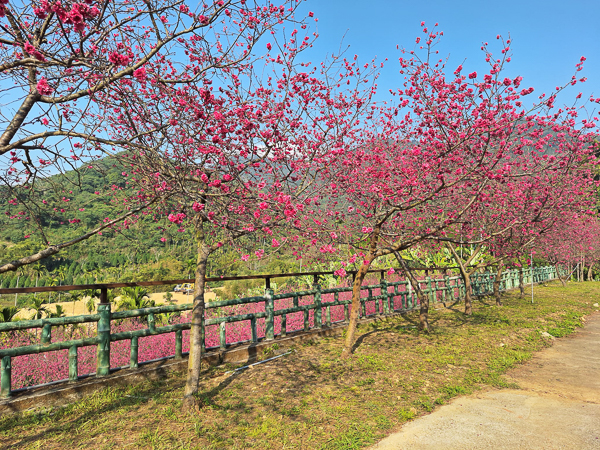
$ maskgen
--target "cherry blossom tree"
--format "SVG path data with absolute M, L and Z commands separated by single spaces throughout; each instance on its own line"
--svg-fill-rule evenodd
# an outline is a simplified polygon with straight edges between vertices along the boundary
M 532 93 L 534 88 L 522 88 L 522 77 L 510 78 L 503 75 L 504 67 L 510 60 L 510 41 L 502 42 L 502 57 L 495 60 L 484 44 L 482 48 L 491 70 L 482 77 L 474 72 L 464 75 L 462 65 L 447 76 L 444 60 L 437 59 L 434 47 L 441 33 L 424 28 L 425 44 L 411 53 L 408 59 L 400 58 L 401 72 L 407 76 L 404 86 L 395 93 L 396 105 L 383 107 L 374 114 L 373 124 L 360 135 L 354 143 L 335 156 L 324 172 L 333 189 L 322 210 L 333 212 L 321 221 L 321 236 L 328 238 L 334 233 L 339 243 L 348 242 L 364 255 L 353 286 L 353 304 L 343 356 L 349 355 L 352 348 L 359 307 L 360 287 L 372 262 L 382 256 L 397 253 L 427 240 L 458 242 L 451 227 L 472 221 L 469 215 L 491 205 L 495 187 L 503 183 L 519 184 L 524 177 L 535 184 L 542 173 L 565 173 L 591 159 L 590 136 L 594 123 L 586 120 L 579 129 L 573 117 L 578 112 L 573 108 L 555 109 L 555 96 L 539 96 L 539 102 L 528 108 L 524 108 L 522 98 Z M 421 328 L 427 330 L 428 301 L 424 297 L 421 302 L 420 319 Z M 502 189 L 507 196 L 503 203 L 509 207 L 522 190 Z M 581 81 L 574 78 L 569 84 Z M 421 49 L 425 56 L 418 56 Z M 555 153 L 547 151 L 551 146 Z
M 19 223 L 41 239 L 46 248 L 0 267 L 1 272 L 40 260 L 111 227 L 125 223 L 141 210 L 153 204 L 157 196 L 149 192 L 139 193 L 133 202 L 131 192 L 119 202 L 113 201 L 114 212 L 110 219 L 89 228 L 77 222 L 76 212 L 69 208 L 68 200 L 79 187 L 82 170 L 95 170 L 98 166 L 89 162 L 134 146 L 144 136 L 159 132 L 170 126 L 168 119 L 155 121 L 138 133 L 130 133 L 125 140 L 117 138 L 106 128 L 104 118 L 113 106 L 103 101 L 131 86 L 139 88 L 146 83 L 190 84 L 202 78 L 207 73 L 227 69 L 242 63 L 252 55 L 252 48 L 261 36 L 272 31 L 280 22 L 291 21 L 298 2 L 292 0 L 275 5 L 267 1 L 225 0 L 188 5 L 180 0 L 104 0 L 100 2 L 53 1 L 29 2 L 24 0 L 0 3 L 0 75 L 3 103 L 0 109 L 0 178 L 4 184 L 1 192 L 8 217 L 23 220 Z M 56 244 L 40 217 L 48 214 L 56 218 L 55 222 L 78 229 L 79 235 L 70 241 Z M 175 79 L 165 72 L 158 77 L 152 70 L 154 61 L 168 64 L 186 75 Z M 114 201 L 114 193 L 109 185 L 106 195 Z M 50 176 L 69 171 L 68 175 L 58 178 Z M 57 201 L 47 201 L 52 195 Z
M 572 270 L 577 269 L 580 279 L 584 279 L 582 267 L 588 264 L 588 280 L 590 280 L 593 266 L 600 260 L 600 224 L 598 218 L 584 215 L 565 216 L 555 227 L 536 242 L 536 251 L 540 256 L 545 258 L 556 267 L 558 276 L 564 287 Z
M 461 257 L 450 240 L 446 243 L 460 269 L 465 286 L 465 312 L 470 315 L 472 306 L 470 276 L 476 271 L 485 267 L 496 266 L 494 293 L 497 305 L 501 306 L 499 287 L 504 264 L 507 260 L 518 259 L 530 248 L 539 237 L 550 231 L 560 221 L 571 215 L 589 211 L 594 205 L 594 194 L 596 183 L 591 176 L 595 166 L 585 161 L 578 163 L 574 162 L 560 166 L 544 164 L 543 158 L 538 161 L 535 155 L 528 155 L 528 159 L 531 163 L 525 171 L 519 170 L 510 179 L 491 184 L 486 203 L 475 205 L 454 234 L 460 236 L 461 242 L 472 244 L 472 251 Z M 553 158 L 569 156 L 551 146 L 547 149 L 552 152 Z M 487 258 L 482 258 L 485 249 Z
M 194 301 L 191 322 L 189 367 L 183 407 L 192 407 L 199 383 L 204 329 L 204 296 L 208 260 L 213 253 L 223 246 L 231 246 L 239 251 L 241 259 L 258 258 L 299 241 L 306 223 L 300 217 L 312 205 L 318 202 L 318 195 L 325 187 L 316 182 L 325 158 L 341 149 L 356 131 L 373 93 L 373 63 L 361 68 L 355 59 L 347 60 L 337 55 L 316 66 L 297 61 L 302 51 L 310 46 L 311 38 L 296 29 L 271 36 L 265 47 L 268 53 L 262 58 L 222 70 L 217 74 L 205 74 L 193 83 L 181 84 L 164 82 L 148 83 L 138 90 L 131 85 L 103 99 L 113 105 L 113 113 L 106 116 L 115 138 L 135 142 L 120 158 L 128 168 L 128 180 L 141 191 L 149 190 L 165 197 L 161 204 L 163 215 L 181 230 L 193 227 L 197 250 Z M 186 72 L 177 72 L 168 64 L 156 63 L 147 72 L 166 80 L 187 77 Z M 258 234 L 269 241 L 269 248 L 246 249 L 244 243 L 255 242 Z M 166 119 L 170 125 L 157 133 L 144 133 L 145 128 L 154 129 Z

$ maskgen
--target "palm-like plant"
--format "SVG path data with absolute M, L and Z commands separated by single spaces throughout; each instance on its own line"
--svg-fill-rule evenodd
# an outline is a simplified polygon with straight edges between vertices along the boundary
M 63 317 L 66 315 L 66 311 L 63 309 L 62 305 L 56 305 L 56 311 L 54 312 L 50 312 L 49 315 L 50 318 L 56 318 Z
M 101 298 L 100 297 L 100 290 L 96 289 L 87 289 L 82 291 L 81 290 L 83 298 L 84 297 L 89 297 L 85 304 L 87 311 L 91 314 L 95 309 L 95 299 Z
M 51 273 L 52 277 L 49 282 L 49 286 L 57 286 L 59 283 L 59 279 L 57 278 L 55 273 Z M 52 303 L 52 292 L 49 293 L 48 303 Z
M 155 306 L 155 301 L 150 299 L 148 296 L 148 290 L 138 286 L 133 288 L 127 287 L 123 288 L 120 302 L 118 308 L 120 310 L 126 310 L 146 308 Z
M 46 271 L 46 267 L 38 262 L 31 267 L 32 271 L 34 272 L 36 276 L 36 280 L 35 287 L 38 287 L 38 282 L 41 274 L 45 271 Z M 34 297 L 37 297 L 37 291 L 34 295 Z
M 176 318 L 180 317 L 181 316 L 181 312 L 177 311 L 178 312 L 165 313 L 156 315 L 156 322 L 160 324 L 172 324 Z
M 19 311 L 19 309 L 15 307 L 11 306 L 7 307 L 3 307 L 0 311 L 0 322 L 10 322 L 14 320 L 14 318 Z
M 95 302 L 94 297 L 91 297 L 86 301 L 85 306 L 89 314 L 92 314 L 94 311 L 96 307 L 96 303 Z
M 195 260 L 194 259 L 190 259 L 186 261 L 186 267 L 188 274 L 188 278 L 192 278 L 192 273 L 195 272 L 197 264 Z
M 34 310 L 34 313 L 31 318 L 33 320 L 41 319 L 43 315 L 44 314 L 48 315 L 48 311 L 45 307 L 43 303 L 43 299 L 41 298 L 34 298 L 33 303 L 30 308 Z
M 68 269 L 64 266 L 62 266 L 57 269 L 58 285 L 60 286 L 62 280 L 63 283 L 63 285 L 66 278 L 67 270 Z M 59 291 L 59 301 L 60 303 L 61 295 L 61 291 Z

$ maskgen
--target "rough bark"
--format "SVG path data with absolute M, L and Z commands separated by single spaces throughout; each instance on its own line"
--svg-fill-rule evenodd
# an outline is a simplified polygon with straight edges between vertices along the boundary
M 429 296 L 425 294 L 420 288 L 418 281 L 416 282 L 415 287 L 419 301 L 420 308 L 419 313 L 419 330 L 429 333 L 432 330 L 428 321 L 429 305 Z
M 451 252 L 455 261 L 457 262 L 461 276 L 462 276 L 464 285 L 465 293 L 464 302 L 465 300 L 465 314 L 470 315 L 472 314 L 472 292 L 470 276 L 472 274 L 476 271 L 476 267 L 471 269 L 470 272 L 467 268 L 475 259 L 481 250 L 481 245 L 478 245 L 469 258 L 465 261 L 460 257 L 459 257 L 451 243 L 446 246 Z
M 351 308 L 348 327 L 345 341 L 341 356 L 342 358 L 346 358 L 351 355 L 354 344 L 360 305 L 360 289 L 371 263 L 375 259 L 381 226 L 377 226 L 371 235 L 369 255 L 366 257 L 356 275 L 353 285 L 352 303 Z
M 201 223 L 197 228 L 196 232 L 197 254 L 197 262 L 195 274 L 195 285 L 193 305 L 191 320 L 190 341 L 190 350 L 189 355 L 187 377 L 182 407 L 185 411 L 192 411 L 195 406 L 195 400 L 194 396 L 198 391 L 200 378 L 202 358 L 203 354 L 202 347 L 204 335 L 205 285 L 208 256 L 210 255 L 210 248 L 206 243 Z
M 501 301 L 500 287 L 502 275 L 504 267 L 503 263 L 499 263 L 495 276 L 493 287 L 494 297 L 496 302 L 496 306 L 503 306 L 502 299 Z
M 399 253 L 395 252 L 395 256 L 402 267 L 405 274 L 417 294 L 417 297 L 419 301 L 419 330 L 429 333 L 431 331 L 431 327 L 428 321 L 429 305 L 430 307 L 429 297 L 424 293 L 420 287 L 420 282 L 408 268 L 405 262 L 401 257 Z
M 22 125 L 27 116 L 35 104 L 41 97 L 37 91 L 37 90 L 32 87 L 30 92 L 25 99 L 10 123 L 0 137 L 0 154 L 8 153 L 9 149 L 7 147 Z
M 593 265 L 595 264 L 591 263 L 588 269 L 587 277 L 587 281 L 592 281 L 593 279 Z
M 358 318 L 359 314 L 360 306 L 361 287 L 370 265 L 370 260 L 367 264 L 363 263 L 356 275 L 353 284 L 353 289 L 351 311 L 350 310 L 349 321 L 345 341 L 341 356 L 343 358 L 349 357 L 352 353 L 352 349 L 354 344 Z
M 462 274 L 465 290 L 465 299 L 464 297 L 465 305 L 465 315 L 472 315 L 472 302 L 471 285 L 470 274 L 466 271 L 461 270 L 461 276 Z
M 470 275 L 471 273 L 467 270 L 463 261 L 457 254 L 453 247 L 450 244 L 446 247 L 449 248 L 453 256 L 459 267 L 460 274 L 463 279 L 465 294 L 464 298 L 465 304 L 465 314 L 470 315 L 472 314 L 472 305 L 471 284 Z M 467 264 L 473 259 L 472 255 L 467 262 Z
M 555 265 L 555 268 L 557 276 L 561 283 L 563 287 L 566 287 L 567 283 L 566 282 L 566 277 L 561 276 L 560 273 L 558 265 Z

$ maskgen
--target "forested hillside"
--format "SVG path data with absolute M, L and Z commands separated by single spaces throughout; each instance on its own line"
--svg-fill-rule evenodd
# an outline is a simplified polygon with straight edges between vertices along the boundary
M 157 280 L 192 276 L 194 261 L 194 246 L 190 231 L 176 227 L 158 214 L 140 214 L 125 228 L 105 230 L 100 234 L 62 251 L 54 257 L 0 276 L 0 287 L 27 287 L 53 285 L 85 284 L 103 281 L 126 281 Z M 128 186 L 122 175 L 122 170 L 114 159 L 106 158 L 95 163 L 94 171 L 82 169 L 53 177 L 47 183 L 72 186 L 69 192 L 69 209 L 76 212 L 76 219 L 81 222 L 67 223 L 59 216 L 42 215 L 37 218 L 50 232 L 47 236 L 56 242 L 68 241 L 79 235 L 78 227 L 92 228 L 113 214 L 112 206 L 106 196 L 99 193 L 118 189 L 124 198 L 127 194 Z M 24 254 L 31 254 L 44 247 L 41 240 L 29 231 L 30 222 L 25 226 L 24 219 L 11 217 L 8 192 L 3 192 L 0 201 L 0 262 L 10 261 Z M 269 269 L 277 272 L 300 268 L 292 258 L 279 258 L 251 264 L 236 260 L 236 254 L 224 252 L 219 253 L 209 266 L 209 273 L 215 276 L 247 273 L 251 270 Z

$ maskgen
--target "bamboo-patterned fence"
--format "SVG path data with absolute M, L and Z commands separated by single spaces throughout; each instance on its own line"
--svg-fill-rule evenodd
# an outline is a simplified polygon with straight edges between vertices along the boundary
M 130 357 L 129 368 L 138 368 L 138 340 L 142 337 L 171 333 L 175 334 L 175 354 L 169 358 L 181 359 L 183 355 L 183 331 L 190 329 L 190 323 L 185 323 L 157 326 L 156 317 L 161 314 L 191 311 L 192 304 L 161 306 L 132 310 L 111 312 L 111 305 L 107 300 L 107 289 L 129 286 L 167 285 L 194 280 L 171 280 L 160 282 L 119 283 L 45 288 L 0 289 L 0 294 L 8 293 L 58 290 L 101 289 L 101 301 L 96 314 L 0 323 L 0 332 L 6 333 L 21 330 L 41 330 L 40 343 L 12 348 L 0 349 L 0 397 L 9 397 L 13 391 L 11 377 L 12 357 L 64 350 L 68 350 L 68 380 L 74 382 L 80 378 L 78 371 L 78 349 L 96 345 L 96 377 L 109 376 L 111 369 L 110 360 L 111 342 L 130 340 Z M 259 342 L 257 322 L 264 319 L 264 340 L 271 340 L 285 336 L 291 332 L 330 327 L 334 323 L 348 321 L 351 299 L 340 299 L 340 294 L 353 291 L 351 286 L 323 289 L 318 282 L 318 277 L 332 272 L 313 272 L 296 274 L 267 275 L 211 279 L 207 281 L 258 278 L 266 279 L 265 295 L 206 303 L 206 311 L 217 312 L 217 317 L 205 318 L 203 331 L 203 350 L 225 350 L 228 346 L 226 324 L 246 321 L 250 323 L 251 339 L 245 342 Z M 383 271 L 376 270 L 382 274 L 379 283 L 362 286 L 360 317 L 387 315 L 399 312 L 406 312 L 418 307 L 418 300 L 414 288 L 407 280 L 387 281 Z M 460 276 L 439 276 L 435 278 L 426 276 L 419 281 L 422 292 L 429 297 L 431 303 L 459 301 L 464 295 L 464 285 Z M 314 283 L 311 289 L 289 293 L 275 294 L 269 283 L 273 277 L 308 275 L 314 276 Z M 84 338 L 52 342 L 52 328 L 83 323 L 97 323 L 96 336 Z M 495 273 L 477 273 L 471 276 L 473 294 L 479 296 L 492 294 Z M 523 271 L 523 284 L 540 282 L 557 278 L 554 267 L 541 267 Z M 131 331 L 111 332 L 113 322 L 129 318 L 146 318 L 147 328 Z M 264 304 L 264 310 L 245 314 L 218 315 L 222 308 L 253 304 Z M 502 275 L 500 290 L 509 290 L 519 287 L 519 270 L 507 270 Z M 219 336 L 219 346 L 207 348 L 204 333 L 207 326 L 218 326 Z M 292 330 L 288 329 L 288 318 L 295 314 L 303 314 L 303 328 Z M 332 308 L 343 308 L 343 318 L 332 322 Z M 373 312 L 367 314 L 368 304 Z M 275 330 L 276 321 L 280 331 Z

